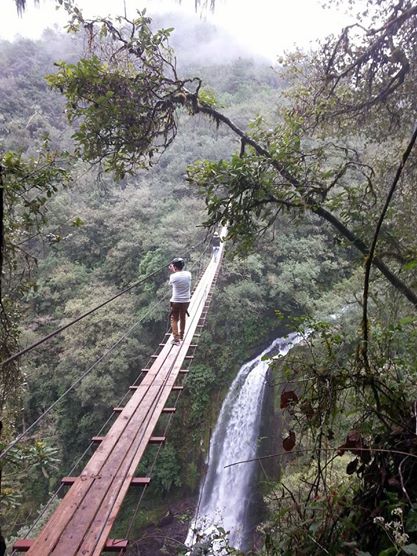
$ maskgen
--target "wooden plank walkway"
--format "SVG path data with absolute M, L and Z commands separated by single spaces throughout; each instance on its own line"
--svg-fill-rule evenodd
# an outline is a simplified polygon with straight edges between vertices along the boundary
M 35 556 L 53 555 L 58 556 L 97 556 L 106 550 L 122 552 L 126 547 L 128 541 L 108 538 L 127 491 L 132 484 L 148 484 L 149 478 L 135 478 L 135 472 L 149 443 L 164 442 L 164 437 L 154 437 L 153 433 L 161 413 L 176 409 L 164 407 L 170 394 L 175 388 L 175 383 L 180 373 L 184 373 L 183 361 L 191 357 L 188 353 L 191 345 L 194 349 L 193 338 L 197 338 L 206 314 L 210 291 L 215 280 L 222 256 L 223 244 L 215 262 L 212 258 L 191 299 L 184 338 L 180 346 L 171 345 L 172 336 L 166 336 L 167 340 L 139 385 L 132 388 L 133 395 L 124 408 L 119 408 L 120 414 L 105 437 L 99 437 L 97 449 L 78 477 L 67 477 L 63 480 L 72 486 L 36 539 L 17 541 L 13 549 Z

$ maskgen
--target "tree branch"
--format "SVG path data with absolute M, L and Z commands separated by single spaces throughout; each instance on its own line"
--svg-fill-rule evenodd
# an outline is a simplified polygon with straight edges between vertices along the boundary
M 301 184 L 298 179 L 294 176 L 279 162 L 273 159 L 270 153 L 253 139 L 247 135 L 227 117 L 210 106 L 196 103 L 195 95 L 187 91 L 188 101 L 193 103 L 194 111 L 206 114 L 217 122 L 217 124 L 223 123 L 228 127 L 247 144 L 253 147 L 257 154 L 265 157 L 276 170 L 297 190 L 301 189 Z M 362 239 L 358 237 L 351 231 L 333 214 L 328 211 L 323 207 L 311 205 L 305 200 L 305 207 L 308 208 L 315 214 L 329 223 L 357 249 L 368 258 L 370 252 L 369 248 Z M 373 265 L 377 267 L 390 283 L 417 308 L 417 295 L 395 274 L 390 270 L 384 262 L 377 257 L 373 256 L 371 261 Z
M 382 211 L 377 224 L 369 252 L 369 254 L 366 259 L 365 270 L 363 300 L 363 317 L 362 321 L 363 337 L 362 355 L 365 363 L 369 367 L 368 358 L 368 346 L 369 334 L 368 311 L 368 299 L 371 268 L 380 231 L 390 203 L 400 178 L 406 162 L 409 157 L 417 139 L 417 123 L 416 121 L 415 129 L 408 145 L 405 151 L 388 194 Z

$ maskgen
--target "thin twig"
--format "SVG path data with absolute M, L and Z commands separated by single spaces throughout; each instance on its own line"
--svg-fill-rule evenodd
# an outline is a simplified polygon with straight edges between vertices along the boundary
M 406 162 L 412 150 L 417 139 L 417 122 L 410 141 L 402 157 L 402 159 L 397 169 L 396 174 L 390 189 L 376 227 L 374 235 L 365 265 L 364 291 L 363 294 L 363 319 L 362 323 L 363 335 L 362 357 L 366 368 L 369 369 L 368 352 L 369 331 L 368 310 L 369 283 L 372 264 L 379 234 L 390 203 L 400 178 Z
M 398 469 L 401 483 L 401 486 L 402 490 L 410 505 L 412 508 L 412 502 L 405 487 L 404 482 L 402 471 L 402 466 L 408 457 L 407 455 L 401 462 Z
M 300 449 L 298 450 L 293 450 L 290 452 L 284 452 L 272 454 L 265 456 L 261 456 L 245 460 L 238 461 L 224 466 L 224 468 L 235 466 L 240 464 L 249 463 L 256 461 L 295 454 L 300 454 L 314 451 L 311 449 Z M 397 450 L 393 450 L 378 448 L 366 448 L 361 446 L 359 450 L 369 452 L 387 453 L 408 456 L 417 459 L 417 454 L 408 453 L 403 451 Z M 321 451 L 324 452 L 332 452 L 339 451 L 340 447 L 334 448 L 322 448 Z

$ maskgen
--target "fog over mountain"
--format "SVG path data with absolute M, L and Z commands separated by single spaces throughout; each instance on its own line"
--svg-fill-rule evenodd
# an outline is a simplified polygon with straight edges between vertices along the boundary
M 250 58 L 267 63 L 267 59 L 250 51 L 249 47 L 237 41 L 235 37 L 226 31 L 203 19 L 198 20 L 190 15 L 171 12 L 163 15 L 158 15 L 153 18 L 155 28 L 166 27 L 174 27 L 170 42 L 176 52 L 178 65 L 199 64 L 209 65 L 230 62 L 239 58 Z

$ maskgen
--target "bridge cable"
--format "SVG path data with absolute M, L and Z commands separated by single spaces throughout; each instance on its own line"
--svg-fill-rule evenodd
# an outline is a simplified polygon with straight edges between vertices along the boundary
M 127 287 L 117 294 L 91 309 L 68 323 L 64 325 L 30 345 L 20 351 L 19 352 L 0 362 L 0 368 L 13 361 L 57 335 L 66 329 L 113 301 L 154 276 L 168 267 L 165 264 L 156 270 L 131 285 Z M 207 240 L 205 239 L 199 243 L 189 248 L 189 249 L 196 248 Z
M 23 432 L 0 453 L 0 461 L 8 453 L 13 446 L 14 446 L 36 426 L 45 416 L 49 414 L 52 409 L 71 391 L 106 357 L 130 334 L 132 330 L 138 326 L 148 315 L 168 297 L 169 292 L 156 303 L 135 323 L 131 326 L 125 334 L 120 337 L 118 341 L 114 344 L 103 354 L 79 377 L 72 383 L 58 399 L 54 402 Z

